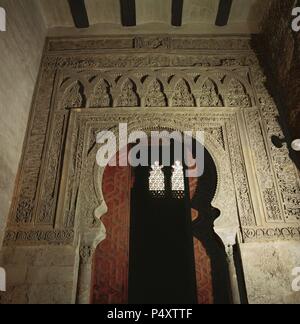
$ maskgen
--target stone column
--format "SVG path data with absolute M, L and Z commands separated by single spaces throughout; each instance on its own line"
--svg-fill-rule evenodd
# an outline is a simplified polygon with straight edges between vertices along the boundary
M 99 226 L 92 229 L 83 229 L 83 234 L 80 241 L 81 241 L 79 251 L 79 265 L 77 285 L 76 302 L 78 304 L 90 304 L 91 293 L 92 285 L 92 275 L 93 259 L 94 253 L 97 247 L 106 237 L 106 231 L 104 225 L 100 220 Z M 104 214 L 107 209 L 106 205 L 103 203 L 98 211 L 99 219 Z
M 79 304 L 88 304 L 90 303 L 90 299 L 92 280 L 92 260 L 95 249 L 93 247 L 89 246 L 82 246 L 80 247 L 79 256 L 80 259 L 79 262 L 78 285 L 77 290 L 77 298 L 76 303 Z
M 236 268 L 234 258 L 234 249 L 233 251 L 234 246 L 229 244 L 226 248 L 227 261 L 228 265 L 230 280 L 232 299 L 233 304 L 241 304 L 241 299 L 239 290 L 239 286 Z
M 229 270 L 231 294 L 233 304 L 241 304 L 241 300 L 240 296 L 238 278 L 234 260 L 234 249 L 233 249 L 236 244 L 237 235 L 238 231 L 238 227 L 234 226 L 230 227 L 219 227 L 215 226 L 214 229 L 217 234 L 221 239 L 225 247 L 227 258 L 228 270 Z

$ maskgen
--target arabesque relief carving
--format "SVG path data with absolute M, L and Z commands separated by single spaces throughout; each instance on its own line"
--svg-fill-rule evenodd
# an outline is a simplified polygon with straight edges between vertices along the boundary
M 10 215 L 5 244 L 71 244 L 80 233 L 97 229 L 103 234 L 103 224 L 95 215 L 95 209 L 101 216 L 105 211 L 105 201 L 101 195 L 101 170 L 95 168 L 96 132 L 106 129 L 115 129 L 119 122 L 128 122 L 132 129 L 147 129 L 204 130 L 208 140 L 207 145 L 219 166 L 219 189 L 214 200 L 221 213 L 221 221 L 215 225 L 220 226 L 223 216 L 233 227 L 240 223 L 240 239 L 245 242 L 252 241 L 287 239 L 299 239 L 300 199 L 299 175 L 288 155 L 287 146 L 279 149 L 272 146 L 271 135 L 283 136 L 277 120 L 278 111 L 266 88 L 264 75 L 247 38 L 221 38 L 140 36 L 93 39 L 50 39 L 43 60 L 22 160 L 20 172 Z M 109 49 L 120 49 L 120 51 L 108 53 Z M 229 209 L 236 211 L 229 216 Z M 168 50 L 177 49 L 176 54 Z
M 232 107 L 247 108 L 253 106 L 251 98 L 253 97 L 252 89 L 247 79 L 249 71 L 237 68 L 233 69 L 211 69 L 196 68 L 194 69 L 180 69 L 176 70 L 164 69 L 147 70 L 143 69 L 142 71 L 134 70 L 120 71 L 112 70 L 97 72 L 97 70 L 77 73 L 72 73 L 72 78 L 76 79 L 68 86 L 62 81 L 60 97 L 61 108 L 96 108 L 119 107 L 192 107 L 196 106 L 201 107 Z M 87 98 L 85 106 L 83 98 Z M 100 80 L 95 84 L 94 79 Z M 90 77 L 93 81 L 88 81 Z M 85 87 L 81 86 L 83 83 Z

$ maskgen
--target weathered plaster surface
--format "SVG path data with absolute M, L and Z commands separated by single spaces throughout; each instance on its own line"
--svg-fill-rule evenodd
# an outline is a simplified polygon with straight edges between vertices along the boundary
M 10 293 L 0 293 L 0 304 L 6 303 L 21 304 L 64 304 L 75 303 L 76 281 L 77 276 L 75 264 L 76 264 L 75 250 L 71 247 L 19 247 L 14 249 L 4 247 L 0 255 L 0 262 L 5 265 L 5 269 L 7 273 L 7 289 Z
M 0 74 L 0 112 L 1 116 L 0 123 L 0 219 L 0 247 L 2 246 L 3 234 L 10 205 L 14 184 L 22 149 L 23 142 L 27 125 L 34 88 L 38 74 L 40 61 L 46 32 L 43 21 L 40 15 L 36 0 L 0 0 L 0 6 L 5 8 L 7 16 L 7 31 L 0 33 L 0 51 L 1 55 Z
M 300 267 L 300 242 L 272 242 L 268 243 L 256 243 L 242 244 L 241 251 L 246 282 L 249 304 L 300 304 L 300 292 L 294 292 L 292 289 L 292 282 L 296 278 L 292 276 L 292 272 L 295 267 Z

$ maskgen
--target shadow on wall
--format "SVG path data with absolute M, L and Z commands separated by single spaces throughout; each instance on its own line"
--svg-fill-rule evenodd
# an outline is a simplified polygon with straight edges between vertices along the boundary
M 273 0 L 247 0 L 252 2 L 248 15 L 245 20 L 245 24 L 247 21 L 248 28 L 249 30 L 253 30 L 253 25 L 257 25 L 258 24 L 260 28 L 261 22 L 263 21 L 266 11 L 267 13 L 268 8 Z
M 230 285 L 228 268 L 227 264 L 225 248 L 221 240 L 214 231 L 214 222 L 220 215 L 220 211 L 212 206 L 211 203 L 215 194 L 217 186 L 217 171 L 214 162 L 209 153 L 205 150 L 205 172 L 198 180 L 196 190 L 191 202 L 191 208 L 197 211 L 199 216 L 194 220 L 192 225 L 194 237 L 202 243 L 210 259 L 211 263 L 213 294 L 214 304 L 231 304 L 230 293 Z

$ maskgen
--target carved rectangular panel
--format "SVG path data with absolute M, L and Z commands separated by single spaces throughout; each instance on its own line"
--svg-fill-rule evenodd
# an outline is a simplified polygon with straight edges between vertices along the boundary
M 230 171 L 233 177 L 236 202 L 234 208 L 238 208 L 242 237 L 244 241 L 290 239 L 299 239 L 300 201 L 300 187 L 299 176 L 285 146 L 278 150 L 271 143 L 271 135 L 283 136 L 277 120 L 278 110 L 265 85 L 265 77 L 255 53 L 251 49 L 249 38 L 227 37 L 195 37 L 150 35 L 146 36 L 72 38 L 49 39 L 43 59 L 27 133 L 21 165 L 9 219 L 6 243 L 42 244 L 46 243 L 44 231 L 52 231 L 53 235 L 49 243 L 71 242 L 56 234 L 65 231 L 72 231 L 77 223 L 82 223 L 93 228 L 98 226 L 93 214 L 99 200 L 93 183 L 84 186 L 85 168 L 93 169 L 87 157 L 94 145 L 86 135 L 88 124 L 96 120 L 99 128 L 112 126 L 125 119 L 121 112 L 130 117 L 132 112 L 141 125 L 149 119 L 147 127 L 159 123 L 161 117 L 153 118 L 152 111 L 160 107 L 164 114 L 169 111 L 169 122 L 179 128 L 182 123 L 181 117 L 190 125 L 194 124 L 198 113 L 202 112 L 203 129 L 216 140 L 218 149 L 226 153 L 231 162 Z M 64 144 L 67 136 L 72 136 L 74 155 L 67 165 Z M 240 127 L 246 148 L 241 146 L 236 118 L 239 114 L 244 116 L 246 128 Z M 86 120 L 78 117 L 75 131 L 69 127 L 69 114 L 82 115 L 86 110 Z M 68 166 L 68 177 L 66 186 L 60 193 L 63 165 Z M 85 210 L 81 209 L 88 195 L 92 196 L 90 206 Z M 254 194 L 262 206 L 259 212 L 253 202 Z M 116 115 L 108 115 L 105 109 L 116 110 Z M 62 204 L 57 215 L 58 201 Z M 79 191 L 83 184 L 86 192 Z M 222 119 L 224 124 L 215 124 Z M 147 109 L 151 117 L 144 114 Z M 242 153 L 249 150 L 248 156 Z M 257 179 L 257 186 L 252 178 Z

